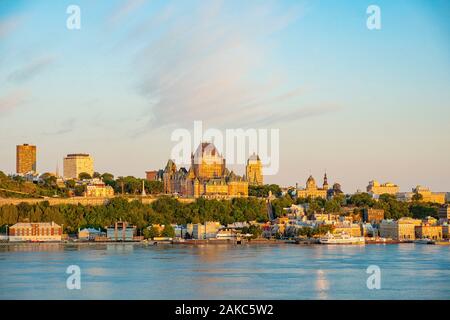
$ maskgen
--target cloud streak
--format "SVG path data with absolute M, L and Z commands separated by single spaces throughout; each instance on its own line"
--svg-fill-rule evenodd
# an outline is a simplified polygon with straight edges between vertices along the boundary
M 30 93 L 28 91 L 21 89 L 17 89 L 15 90 L 10 92 L 6 95 L 2 97 L 0 97 L 0 114 L 3 114 L 13 110 L 14 109 L 25 103 L 30 97 Z
M 12 16 L 8 18 L 3 20 L 0 20 L 0 39 L 8 36 L 16 30 L 22 22 L 23 18 L 24 17 L 18 16 Z
M 27 81 L 33 78 L 48 68 L 52 64 L 53 64 L 56 58 L 52 56 L 46 56 L 35 59 L 23 67 L 15 70 L 7 78 L 8 81 L 19 83 Z
M 163 125 L 182 125 L 191 123 L 195 120 L 202 120 L 218 126 L 271 124 L 275 121 L 285 121 L 320 113 L 327 112 L 329 108 L 318 107 L 318 111 L 303 110 L 301 99 L 305 90 L 299 86 L 293 88 L 286 76 L 283 67 L 272 61 L 270 55 L 277 45 L 274 36 L 298 20 L 302 12 L 301 7 L 280 8 L 273 4 L 255 2 L 245 5 L 240 5 L 240 12 L 235 12 L 232 7 L 226 6 L 231 2 L 213 1 L 206 4 L 203 1 L 195 14 L 170 19 L 163 25 L 142 31 L 142 26 L 130 36 L 131 41 L 142 41 L 146 39 L 152 39 L 148 45 L 139 52 L 135 64 L 141 79 L 138 90 L 148 101 L 151 127 L 157 127 Z

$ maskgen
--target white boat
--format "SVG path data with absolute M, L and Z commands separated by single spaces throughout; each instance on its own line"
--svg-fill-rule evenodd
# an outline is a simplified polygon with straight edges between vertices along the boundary
M 428 238 L 423 238 L 425 239 L 420 239 L 414 240 L 414 243 L 421 244 L 435 244 L 435 241 Z
M 320 244 L 365 244 L 365 238 L 363 237 L 354 237 L 349 235 L 345 233 L 337 234 L 335 235 L 328 232 L 325 236 L 319 239 Z

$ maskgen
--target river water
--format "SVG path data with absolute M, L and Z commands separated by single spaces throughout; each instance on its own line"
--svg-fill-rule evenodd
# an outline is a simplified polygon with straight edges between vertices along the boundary
M 208 245 L 196 246 L 180 245 L 102 244 L 79 245 L 57 244 L 9 244 L 0 246 L 0 299 L 450 299 L 450 246 L 406 244 L 354 246 L 298 245 L 291 244 L 277 245 Z M 81 289 L 68 290 L 66 283 L 69 275 L 65 272 L 70 265 L 79 265 Z M 367 280 L 370 275 L 366 271 L 370 265 L 379 266 L 381 289 L 368 289 Z

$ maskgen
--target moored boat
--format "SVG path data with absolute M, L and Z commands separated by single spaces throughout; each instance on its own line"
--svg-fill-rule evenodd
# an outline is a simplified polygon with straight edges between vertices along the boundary
M 332 234 L 328 232 L 325 236 L 319 239 L 319 243 L 324 244 L 365 244 L 365 238 L 363 237 L 357 237 L 351 236 L 345 233 L 337 234 Z

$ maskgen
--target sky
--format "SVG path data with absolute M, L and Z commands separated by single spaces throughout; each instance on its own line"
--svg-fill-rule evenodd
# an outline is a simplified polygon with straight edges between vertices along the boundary
M 39 172 L 53 172 L 67 153 L 89 153 L 94 157 L 95 171 L 144 177 L 145 171 L 164 168 L 175 142 L 171 141 L 171 133 L 178 128 L 193 129 L 194 120 L 202 120 L 204 128 L 231 129 L 237 128 L 280 129 L 280 168 L 277 174 L 265 177 L 267 183 L 303 186 L 311 173 L 320 184 L 325 170 L 330 183 L 339 182 L 345 192 L 363 191 L 371 179 L 394 182 L 405 192 L 418 185 L 428 186 L 434 191 L 450 191 L 450 2 L 443 0 L 255 1 L 213 0 L 160 1 L 154 0 L 98 1 L 0 0 L 0 170 L 12 174 L 15 169 L 15 145 L 24 143 L 37 144 L 37 167 Z M 369 30 L 366 25 L 368 5 L 380 7 L 381 30 Z M 69 5 L 79 5 L 81 29 L 68 29 L 66 25 Z

